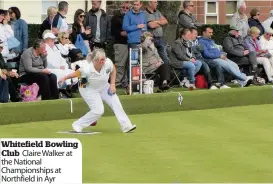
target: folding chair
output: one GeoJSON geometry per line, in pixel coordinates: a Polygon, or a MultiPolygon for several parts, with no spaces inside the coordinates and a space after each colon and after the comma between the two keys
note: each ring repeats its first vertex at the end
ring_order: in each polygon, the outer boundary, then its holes
{"type": "Polygon", "coordinates": [[[180,79],[182,72],[183,74],[183,69],[177,69],[173,67],[171,67],[171,71],[174,75],[172,79],[170,80],[169,84],[171,87],[173,83],[176,79],[179,83],[178,86],[180,85],[182,81],[180,79]]]}
{"type": "Polygon", "coordinates": [[[153,73],[143,73],[143,79],[146,80],[151,80],[158,74],[155,72],[151,72],[153,73]]]}

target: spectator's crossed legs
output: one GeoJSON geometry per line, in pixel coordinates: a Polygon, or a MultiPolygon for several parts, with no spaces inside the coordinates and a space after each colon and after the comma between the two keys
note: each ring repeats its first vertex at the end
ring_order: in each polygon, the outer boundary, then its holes
{"type": "Polygon", "coordinates": [[[202,65],[202,62],[198,60],[194,61],[196,62],[186,61],[184,61],[183,64],[183,69],[186,69],[188,74],[188,79],[190,83],[191,84],[195,84],[195,75],[200,69],[202,65]]]}

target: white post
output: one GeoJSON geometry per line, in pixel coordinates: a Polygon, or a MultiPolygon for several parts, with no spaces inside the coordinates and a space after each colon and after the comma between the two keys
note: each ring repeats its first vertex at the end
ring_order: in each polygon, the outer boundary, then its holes
{"type": "Polygon", "coordinates": [[[131,62],[131,58],[132,50],[130,47],[129,52],[129,86],[130,90],[129,91],[129,95],[133,94],[132,93],[132,76],[131,71],[132,73],[131,66],[132,68],[131,62]]]}
{"type": "Polygon", "coordinates": [[[143,87],[142,73],[142,48],[140,47],[139,49],[140,53],[139,58],[140,56],[140,94],[144,93],[142,92],[143,90],[142,86],[143,87]]]}

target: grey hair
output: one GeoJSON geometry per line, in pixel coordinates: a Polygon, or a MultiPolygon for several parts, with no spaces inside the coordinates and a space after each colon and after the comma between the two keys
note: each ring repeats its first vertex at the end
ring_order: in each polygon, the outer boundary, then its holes
{"type": "Polygon", "coordinates": [[[106,58],[106,55],[104,49],[95,49],[89,54],[88,54],[87,58],[88,62],[95,62],[101,59],[102,58],[106,58]]]}
{"type": "Polygon", "coordinates": [[[47,15],[49,16],[53,16],[56,12],[57,14],[57,8],[53,6],[50,6],[47,10],[47,15]]]}
{"type": "Polygon", "coordinates": [[[185,0],[183,3],[183,7],[184,9],[189,5],[191,1],[189,0],[185,0]]]}
{"type": "Polygon", "coordinates": [[[44,40],[40,39],[36,39],[34,42],[32,47],[35,49],[40,48],[44,42],[44,40]]]}
{"type": "Polygon", "coordinates": [[[239,0],[237,3],[237,10],[238,10],[242,7],[246,7],[246,4],[244,0],[239,0]]]}
{"type": "Polygon", "coordinates": [[[59,11],[63,11],[67,9],[68,9],[69,4],[65,1],[61,1],[58,5],[58,7],[59,11]]]}

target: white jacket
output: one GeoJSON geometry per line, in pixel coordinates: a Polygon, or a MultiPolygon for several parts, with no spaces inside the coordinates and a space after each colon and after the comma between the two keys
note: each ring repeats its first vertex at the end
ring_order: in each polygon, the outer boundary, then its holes
{"type": "MultiPolygon", "coordinates": [[[[53,48],[49,47],[50,46],[46,44],[47,58],[47,62],[48,64],[47,69],[48,69],[53,73],[56,75],[57,79],[58,82],[60,78],[61,78],[68,75],[69,74],[74,72],[73,70],[69,69],[69,67],[66,61],[61,55],[60,51],[57,49],[55,45],[54,46],[53,48]],[[64,67],[64,69],[61,69],[61,67],[64,67]]],[[[65,84],[68,85],[75,84],[78,82],[78,78],[73,78],[72,81],[70,79],[65,81],[65,84]]],[[[60,87],[59,85],[58,87],[60,87]]]]}
{"type": "Polygon", "coordinates": [[[271,28],[271,25],[273,21],[273,17],[269,17],[269,18],[265,20],[262,24],[262,26],[263,26],[265,30],[271,28]]]}
{"type": "Polygon", "coordinates": [[[59,69],[63,66],[66,68],[64,69],[68,69],[69,67],[65,59],[62,57],[60,51],[54,46],[52,49],[50,46],[46,44],[47,57],[47,61],[48,65],[47,68],[50,69],[59,69]]]}
{"type": "Polygon", "coordinates": [[[261,49],[266,50],[268,50],[270,53],[271,54],[273,55],[273,40],[272,36],[270,40],[265,39],[263,35],[262,37],[261,35],[260,40],[261,49]]]}
{"type": "Polygon", "coordinates": [[[1,27],[4,31],[4,35],[6,38],[7,39],[12,38],[10,37],[14,37],[14,32],[11,27],[11,26],[7,24],[7,25],[0,24],[2,25],[0,25],[1,27]]]}

